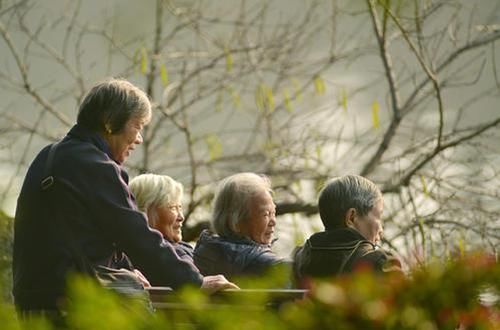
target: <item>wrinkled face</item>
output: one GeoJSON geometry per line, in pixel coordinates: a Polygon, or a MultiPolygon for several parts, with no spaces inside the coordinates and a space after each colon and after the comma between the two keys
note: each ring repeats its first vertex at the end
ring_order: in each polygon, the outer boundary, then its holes
{"type": "Polygon", "coordinates": [[[176,243],[182,240],[182,226],[184,219],[182,206],[179,202],[175,204],[171,204],[160,206],[156,208],[156,215],[157,215],[155,224],[153,228],[161,232],[164,238],[172,242],[176,243]]]}
{"type": "Polygon", "coordinates": [[[383,229],[381,217],[383,212],[383,200],[379,199],[372,209],[365,215],[363,216],[356,215],[353,222],[353,227],[361,233],[361,235],[365,237],[365,239],[373,243],[376,243],[381,240],[383,229]]]}
{"type": "Polygon", "coordinates": [[[143,140],[141,133],[144,126],[145,126],[145,122],[142,118],[132,117],[125,125],[123,129],[119,132],[115,134],[104,134],[104,138],[107,142],[110,148],[113,159],[120,164],[121,164],[130,156],[131,152],[135,149],[136,145],[141,144],[143,140]]]}
{"type": "Polygon", "coordinates": [[[255,195],[250,201],[250,210],[249,218],[242,222],[239,227],[241,234],[253,240],[258,243],[265,244],[270,244],[272,241],[274,232],[274,228],[276,224],[276,208],[271,195],[268,191],[263,191],[255,195]]]}

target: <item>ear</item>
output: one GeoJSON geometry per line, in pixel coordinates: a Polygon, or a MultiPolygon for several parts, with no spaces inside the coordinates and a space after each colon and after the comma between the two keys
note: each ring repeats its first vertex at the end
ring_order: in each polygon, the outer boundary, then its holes
{"type": "Polygon", "coordinates": [[[109,124],[105,124],[105,132],[110,135],[113,133],[110,125],[109,124]]]}
{"type": "Polygon", "coordinates": [[[344,223],[345,227],[350,227],[350,228],[354,227],[354,222],[357,215],[357,212],[355,208],[350,208],[345,212],[344,223]]]}

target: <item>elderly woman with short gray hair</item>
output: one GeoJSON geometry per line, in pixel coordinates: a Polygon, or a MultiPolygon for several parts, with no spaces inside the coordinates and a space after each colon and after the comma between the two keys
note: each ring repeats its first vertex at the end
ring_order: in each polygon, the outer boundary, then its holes
{"type": "Polygon", "coordinates": [[[195,247],[194,258],[195,264],[204,275],[217,274],[222,274],[231,280],[237,277],[262,274],[279,264],[283,264],[285,260],[277,256],[271,249],[276,222],[275,205],[273,201],[270,181],[267,177],[251,173],[238,173],[224,179],[220,184],[215,197],[212,223],[215,234],[208,231],[203,231],[195,247]]]}
{"type": "Polygon", "coordinates": [[[146,174],[141,174],[130,181],[130,188],[135,197],[138,208],[147,215],[148,223],[150,227],[159,231],[165,240],[172,244],[178,256],[188,262],[193,263],[193,247],[188,243],[182,241],[182,227],[184,220],[182,204],[183,190],[183,184],[166,175],[146,174]]]}
{"type": "Polygon", "coordinates": [[[373,182],[363,177],[355,175],[346,175],[329,180],[320,193],[318,204],[320,216],[326,231],[313,234],[302,247],[297,248],[294,257],[294,270],[295,276],[299,283],[309,277],[325,277],[334,276],[355,271],[359,269],[370,269],[378,273],[394,271],[401,272],[401,264],[392,254],[380,248],[376,245],[381,239],[383,231],[382,223],[383,203],[382,193],[373,182]]]}
{"type": "Polygon", "coordinates": [[[68,274],[75,272],[92,275],[90,268],[99,267],[120,268],[116,255],[125,253],[136,267],[142,271],[152,285],[178,288],[187,284],[212,290],[237,287],[221,276],[203,277],[196,268],[178,257],[171,245],[165,244],[161,236],[147,226],[144,214],[138,210],[128,186],[128,175],[122,164],[143,141],[142,130],[151,120],[151,104],[145,92],[126,80],[112,78],[95,84],[86,95],[79,107],[76,124],[61,141],[43,148],[30,165],[19,196],[16,210],[13,252],[13,293],[15,305],[22,314],[37,312],[58,313],[65,308],[66,288],[68,274]]]}

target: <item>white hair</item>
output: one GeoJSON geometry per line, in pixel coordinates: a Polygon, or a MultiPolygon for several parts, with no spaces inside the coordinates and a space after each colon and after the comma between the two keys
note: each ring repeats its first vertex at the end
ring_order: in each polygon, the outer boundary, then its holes
{"type": "Polygon", "coordinates": [[[130,181],[129,186],[131,191],[135,197],[138,208],[143,212],[148,213],[153,216],[148,217],[148,222],[151,227],[155,227],[156,217],[156,209],[157,207],[175,203],[180,203],[183,195],[183,185],[170,177],[165,175],[147,174],[143,174],[136,177],[130,181]]]}

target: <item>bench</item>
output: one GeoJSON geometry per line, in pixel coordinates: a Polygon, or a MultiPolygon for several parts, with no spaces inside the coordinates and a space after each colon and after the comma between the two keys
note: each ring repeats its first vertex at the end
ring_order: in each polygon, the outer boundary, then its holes
{"type": "MultiPolygon", "coordinates": [[[[207,309],[218,309],[227,307],[252,310],[277,309],[284,303],[303,299],[307,295],[307,290],[293,289],[228,289],[220,291],[208,296],[208,299],[196,305],[196,308],[207,309]]],[[[193,309],[193,305],[182,301],[176,292],[170,288],[166,287],[152,287],[147,289],[150,295],[153,306],[156,310],[189,310],[193,309]]]]}

